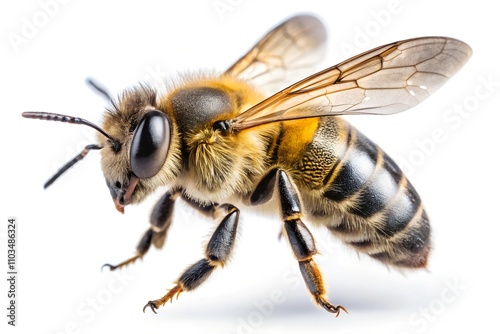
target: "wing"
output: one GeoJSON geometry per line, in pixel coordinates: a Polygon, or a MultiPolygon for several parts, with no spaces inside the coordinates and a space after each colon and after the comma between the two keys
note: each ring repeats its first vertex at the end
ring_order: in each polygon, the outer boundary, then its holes
{"type": "Polygon", "coordinates": [[[441,86],[464,65],[473,52],[467,44],[455,39],[443,37],[423,37],[388,44],[371,50],[349,59],[335,66],[328,68],[294,84],[245,111],[228,123],[235,131],[265,123],[311,117],[356,114],[391,114],[406,110],[420,103],[441,86]]]}
{"type": "Polygon", "coordinates": [[[281,83],[280,89],[294,82],[285,82],[288,78],[310,68],[320,60],[323,55],[326,38],[326,30],[320,20],[310,15],[294,16],[273,29],[257,43],[242,57],[225,72],[225,74],[236,76],[244,80],[250,81],[257,86],[262,87],[275,83],[281,83]]]}

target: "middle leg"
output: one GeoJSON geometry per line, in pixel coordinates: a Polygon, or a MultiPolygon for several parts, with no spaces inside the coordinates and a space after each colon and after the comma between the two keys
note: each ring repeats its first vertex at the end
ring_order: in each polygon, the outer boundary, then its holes
{"type": "Polygon", "coordinates": [[[149,301],[143,308],[144,312],[149,306],[155,314],[157,309],[180,294],[181,292],[193,290],[202,284],[211,274],[217,267],[222,267],[228,262],[235,243],[239,217],[239,210],[231,204],[223,204],[221,205],[213,205],[211,208],[207,207],[206,212],[210,211],[215,216],[226,213],[224,217],[216,229],[208,243],[205,252],[205,257],[192,265],[177,279],[175,286],[159,299],[149,301]]]}

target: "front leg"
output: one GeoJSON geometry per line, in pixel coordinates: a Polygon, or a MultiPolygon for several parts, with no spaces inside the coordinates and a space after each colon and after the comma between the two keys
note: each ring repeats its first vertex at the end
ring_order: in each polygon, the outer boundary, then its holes
{"type": "Polygon", "coordinates": [[[136,248],[136,254],[132,257],[116,265],[104,264],[102,268],[108,267],[112,271],[123,267],[135,262],[136,260],[141,259],[147,253],[152,243],[156,248],[160,249],[163,247],[166,237],[167,232],[171,224],[172,220],[174,204],[177,197],[181,194],[182,190],[178,189],[179,190],[172,190],[165,193],[155,205],[150,217],[150,227],[143,235],[136,248]]]}
{"type": "Polygon", "coordinates": [[[314,298],[317,304],[329,312],[334,313],[338,316],[341,310],[347,312],[343,306],[330,304],[326,298],[326,290],[321,273],[313,258],[317,251],[314,239],[312,234],[301,220],[302,212],[301,203],[297,188],[284,170],[275,168],[263,177],[250,197],[250,203],[253,205],[261,204],[267,201],[271,198],[275,188],[278,188],[279,199],[282,219],[284,223],[284,230],[295,256],[299,263],[299,268],[308,289],[314,298]]]}
{"type": "Polygon", "coordinates": [[[184,291],[189,291],[198,287],[208,278],[215,268],[224,266],[228,261],[234,247],[239,219],[239,210],[231,204],[223,204],[221,205],[211,205],[206,207],[206,211],[211,213],[216,216],[220,213],[225,213],[225,215],[213,234],[207,245],[204,258],[200,260],[188,268],[177,280],[175,286],[162,297],[158,299],[150,301],[144,306],[143,311],[150,307],[155,314],[158,308],[174,298],[184,291]]]}

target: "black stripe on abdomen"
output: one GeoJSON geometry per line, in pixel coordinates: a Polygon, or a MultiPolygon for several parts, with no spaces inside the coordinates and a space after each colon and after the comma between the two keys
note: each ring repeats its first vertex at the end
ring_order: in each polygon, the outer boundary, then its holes
{"type": "Polygon", "coordinates": [[[384,209],[391,200],[397,193],[399,189],[398,185],[402,175],[401,173],[392,173],[390,167],[389,169],[390,162],[385,154],[380,149],[377,163],[377,167],[365,186],[352,198],[357,204],[350,209],[350,212],[363,218],[367,218],[384,209]]]}
{"type": "Polygon", "coordinates": [[[413,218],[421,204],[420,198],[413,187],[404,176],[401,170],[394,161],[369,139],[353,128],[349,128],[352,133],[352,142],[339,165],[340,171],[331,174],[335,177],[328,185],[324,193],[325,197],[337,203],[346,211],[353,215],[363,219],[369,220],[377,226],[377,230],[384,236],[389,237],[404,229],[413,218]]]}

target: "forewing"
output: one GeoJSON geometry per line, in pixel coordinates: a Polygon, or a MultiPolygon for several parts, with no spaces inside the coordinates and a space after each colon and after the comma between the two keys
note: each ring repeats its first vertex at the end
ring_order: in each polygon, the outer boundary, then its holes
{"type": "Polygon", "coordinates": [[[278,85],[279,90],[298,80],[295,76],[306,71],[319,62],[324,53],[324,46],[326,39],[326,29],[318,18],[308,15],[300,15],[289,19],[273,29],[257,43],[242,57],[224,73],[228,75],[236,76],[251,83],[260,88],[278,85]],[[288,81],[295,77],[293,82],[288,81]]]}
{"type": "Polygon", "coordinates": [[[441,86],[464,65],[473,52],[468,45],[458,40],[444,37],[423,37],[388,44],[361,54],[306,78],[274,95],[242,113],[231,122],[234,129],[237,130],[271,122],[311,117],[356,114],[391,114],[406,110],[420,103],[441,86]]]}

